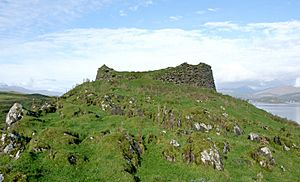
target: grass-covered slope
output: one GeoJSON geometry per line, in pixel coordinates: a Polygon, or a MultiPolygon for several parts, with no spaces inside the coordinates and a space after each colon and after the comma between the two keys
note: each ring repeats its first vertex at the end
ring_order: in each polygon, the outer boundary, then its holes
{"type": "Polygon", "coordinates": [[[219,94],[212,90],[155,81],[144,76],[131,80],[123,79],[110,82],[100,81],[82,84],[64,95],[56,103],[57,111],[53,113],[44,113],[37,117],[25,116],[19,121],[11,126],[9,132],[17,133],[25,138],[24,148],[18,160],[5,154],[0,154],[0,171],[7,181],[121,181],[185,181],[189,182],[208,181],[296,181],[300,180],[300,129],[298,125],[273,116],[243,101],[219,94]],[[203,162],[201,157],[204,151],[218,151],[221,167],[218,171],[218,164],[211,162],[203,162]],[[275,162],[269,163],[269,157],[257,155],[257,151],[263,147],[269,147],[275,162]],[[248,140],[248,135],[252,132],[261,136],[255,141],[248,140]],[[237,126],[242,129],[241,135],[234,131],[237,126]],[[199,124],[205,124],[206,128],[199,128],[199,124]]]}
{"type": "Polygon", "coordinates": [[[35,105],[41,105],[43,102],[51,100],[51,98],[50,97],[38,94],[23,94],[12,92],[0,92],[0,115],[1,127],[5,120],[6,115],[13,104],[17,102],[22,104],[25,108],[32,109],[31,107],[35,105]]]}

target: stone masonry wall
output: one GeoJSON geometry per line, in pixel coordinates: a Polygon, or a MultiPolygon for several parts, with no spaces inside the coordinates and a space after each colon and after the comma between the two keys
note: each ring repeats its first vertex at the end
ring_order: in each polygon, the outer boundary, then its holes
{"type": "MultiPolygon", "coordinates": [[[[204,63],[201,63],[197,65],[192,65],[185,63],[182,64],[176,67],[172,67],[161,70],[158,70],[154,77],[154,79],[177,84],[186,84],[198,87],[208,88],[216,90],[212,71],[211,66],[208,65],[204,63]]],[[[124,78],[123,77],[122,72],[118,72],[110,68],[105,65],[103,65],[103,66],[99,68],[97,73],[96,80],[100,80],[111,81],[124,78]]],[[[130,78],[127,79],[134,79],[134,77],[130,78]]]]}

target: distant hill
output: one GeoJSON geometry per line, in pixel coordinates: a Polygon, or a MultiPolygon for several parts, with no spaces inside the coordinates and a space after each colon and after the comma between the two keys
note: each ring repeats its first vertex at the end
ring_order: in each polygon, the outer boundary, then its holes
{"type": "Polygon", "coordinates": [[[231,88],[223,89],[219,89],[218,91],[224,94],[225,94],[239,98],[250,98],[252,94],[254,94],[256,91],[250,87],[246,86],[241,86],[243,87],[231,88]]]}
{"type": "Polygon", "coordinates": [[[221,89],[219,90],[221,93],[240,98],[252,100],[260,102],[275,103],[296,102],[300,102],[300,87],[287,86],[275,87],[257,91],[245,86],[246,87],[242,87],[230,89],[221,89]]]}
{"type": "Polygon", "coordinates": [[[40,94],[50,96],[59,96],[63,94],[60,92],[51,91],[45,90],[32,90],[28,89],[18,86],[10,86],[5,84],[1,84],[0,82],[0,91],[5,92],[13,92],[27,94],[40,94]]]}
{"type": "Polygon", "coordinates": [[[277,103],[278,102],[300,102],[300,87],[286,86],[282,86],[284,87],[280,87],[272,88],[264,90],[254,93],[251,97],[252,100],[256,100],[257,101],[277,103]]]}
{"type": "MultiPolygon", "coordinates": [[[[8,122],[3,122],[2,127],[0,146],[0,172],[6,181],[66,181],[70,182],[87,181],[113,182],[117,181],[132,182],[196,182],[243,181],[247,182],[258,181],[299,181],[300,155],[300,126],[259,109],[245,101],[220,94],[215,91],[212,75],[209,70],[204,72],[185,72],[187,66],[199,71],[199,65],[183,65],[178,67],[148,72],[118,72],[106,67],[99,70],[97,80],[79,85],[62,96],[54,99],[50,102],[31,103],[21,102],[24,109],[33,109],[24,113],[19,104],[11,109],[9,104],[2,110],[10,111],[8,122]],[[197,74],[200,78],[198,84],[192,74],[197,74]],[[24,116],[15,118],[19,115],[24,116]]],[[[4,99],[11,96],[5,95],[4,99]]],[[[10,98],[15,99],[15,95],[10,98]]]]}

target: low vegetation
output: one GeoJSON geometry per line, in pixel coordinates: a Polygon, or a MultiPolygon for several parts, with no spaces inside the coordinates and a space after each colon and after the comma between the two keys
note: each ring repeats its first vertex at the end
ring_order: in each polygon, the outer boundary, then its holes
{"type": "MultiPolygon", "coordinates": [[[[271,115],[244,101],[220,94],[211,89],[198,88],[186,85],[177,85],[154,80],[145,75],[134,79],[124,79],[109,81],[98,81],[81,84],[57,100],[53,98],[37,97],[12,94],[1,94],[1,118],[4,122],[4,113],[7,113],[14,102],[20,102],[27,110],[40,113],[36,115],[24,115],[21,119],[7,128],[3,125],[3,134],[12,133],[19,136],[16,147],[10,154],[0,153],[0,172],[6,181],[154,181],[177,181],[198,182],[211,181],[300,181],[300,128],[297,124],[271,115]],[[41,109],[45,102],[54,106],[55,110],[46,111],[41,109]],[[37,104],[36,100],[43,101],[37,104]],[[35,98],[35,103],[30,102],[35,98]]],[[[7,144],[5,139],[0,149],[2,152],[7,144]]]]}

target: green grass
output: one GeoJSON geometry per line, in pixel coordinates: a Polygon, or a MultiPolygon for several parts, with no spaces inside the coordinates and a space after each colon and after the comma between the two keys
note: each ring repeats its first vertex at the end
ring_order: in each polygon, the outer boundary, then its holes
{"type": "MultiPolygon", "coordinates": [[[[134,181],[138,178],[142,181],[184,181],[188,182],[197,181],[253,181],[258,180],[260,172],[263,177],[262,181],[300,181],[300,153],[300,130],[299,125],[274,116],[256,108],[245,101],[222,95],[211,90],[192,87],[185,85],[180,86],[152,80],[148,74],[140,74],[138,80],[122,80],[111,82],[96,81],[78,86],[60,98],[57,102],[59,108],[55,113],[45,114],[38,118],[26,116],[10,129],[30,139],[18,160],[12,159],[6,155],[0,153],[0,173],[3,173],[7,181],[21,180],[34,181],[134,181]],[[200,162],[200,152],[211,147],[214,143],[222,153],[223,142],[228,142],[231,150],[228,155],[222,154],[224,165],[224,171],[218,171],[200,162]],[[264,169],[251,157],[251,153],[261,146],[268,146],[271,150],[276,163],[272,170],[264,169]],[[195,121],[213,125],[213,129],[209,133],[193,131],[191,126],[195,121]],[[246,138],[251,131],[270,139],[268,145],[251,141],[246,138]],[[183,159],[182,155],[189,147],[194,151],[197,163],[187,164],[183,159]],[[136,153],[130,154],[130,146],[134,140],[138,142],[143,154],[139,157],[136,153]],[[284,151],[282,147],[273,142],[274,136],[280,136],[286,145],[291,146],[291,151],[284,151]],[[240,136],[235,136],[233,130],[234,124],[239,124],[245,133],[240,136]],[[125,170],[129,165],[128,160],[123,156],[129,156],[136,170],[130,174],[125,170]],[[176,162],[168,162],[162,154],[167,151],[176,158],[176,162]],[[122,111],[122,115],[115,115],[107,105],[118,106],[122,111]],[[181,144],[180,148],[173,148],[169,143],[173,138],[181,144]],[[72,164],[67,160],[71,156],[76,156],[76,164],[72,164]],[[47,149],[42,152],[33,152],[33,149],[38,147],[47,149]],[[280,165],[285,167],[287,172],[282,172],[280,165]],[[131,136],[132,140],[128,142],[125,136],[131,136]],[[181,127],[176,126],[179,119],[181,120],[181,127]],[[220,135],[217,135],[216,127],[220,129],[220,135]],[[192,121],[187,120],[187,116],[192,116],[192,121]],[[229,114],[225,118],[224,113],[229,114]],[[221,107],[225,107],[225,112],[221,107]],[[292,147],[293,143],[297,147],[292,147]],[[265,130],[266,125],[269,129],[265,130]]],[[[5,113],[14,102],[20,102],[30,109],[32,97],[12,94],[0,94],[2,121],[5,113]]]]}
{"type": "MultiPolygon", "coordinates": [[[[23,106],[24,107],[28,109],[32,109],[32,106],[35,105],[40,105],[44,102],[47,101],[52,100],[52,98],[38,94],[23,94],[11,92],[0,92],[0,120],[3,121],[5,121],[6,115],[13,104],[17,102],[21,103],[23,106]]],[[[4,126],[4,125],[2,121],[0,126],[2,129],[4,126]]]]}

